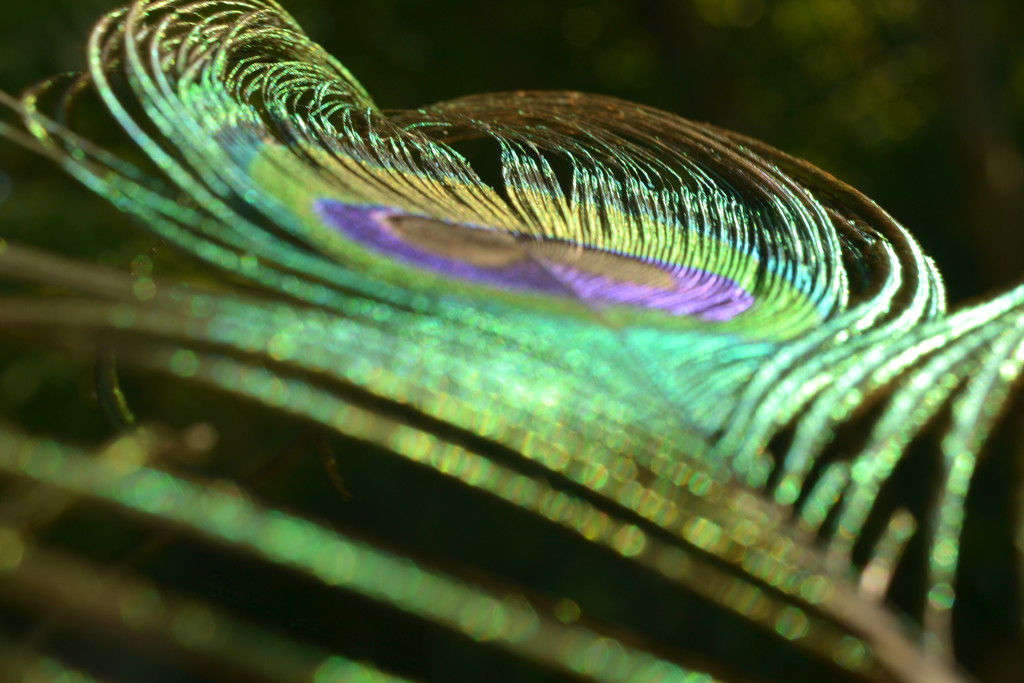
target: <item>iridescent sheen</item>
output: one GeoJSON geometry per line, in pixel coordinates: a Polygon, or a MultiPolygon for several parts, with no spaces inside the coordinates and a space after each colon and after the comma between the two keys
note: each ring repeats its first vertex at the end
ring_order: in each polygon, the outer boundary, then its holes
{"type": "Polygon", "coordinates": [[[612,304],[626,304],[664,311],[676,315],[695,315],[706,320],[729,320],[748,309],[754,298],[731,280],[699,270],[660,263],[639,261],[620,254],[562,241],[527,238],[478,226],[458,225],[411,215],[384,207],[359,207],[322,199],[315,202],[315,210],[323,220],[357,242],[405,262],[456,278],[502,288],[577,298],[600,308],[612,304]]]}
{"type": "MultiPolygon", "coordinates": [[[[956,681],[958,600],[989,560],[963,551],[977,472],[1018,396],[1024,365],[1024,287],[950,313],[938,269],[906,230],[862,194],[809,164],[739,134],[612,98],[568,92],[525,92],[471,96],[405,111],[382,111],[356,79],[272,0],[137,0],[101,19],[90,38],[86,72],[44,81],[18,98],[0,97],[26,126],[0,124],[0,134],[58,161],[86,186],[135,217],[152,238],[190,259],[191,270],[160,271],[147,256],[122,273],[0,241],[0,279],[22,283],[0,298],[0,326],[11,336],[98,356],[96,391],[117,427],[110,443],[92,453],[6,425],[0,433],[0,475],[30,493],[0,509],[0,593],[34,615],[65,611],[79,624],[133,636],[115,644],[126,656],[186,662],[213,679],[254,672],[270,680],[459,678],[459,662],[479,656],[492,675],[568,676],[610,681],[751,680],[770,670],[736,655],[735,643],[772,642],[781,679],[956,681]],[[379,487],[335,519],[304,507],[303,495],[276,506],[220,461],[177,468],[152,423],[178,424],[177,415],[142,415],[118,381],[115,360],[249,407],[276,418],[337,440],[369,464],[379,487]],[[23,520],[78,512],[70,500],[114,511],[115,536],[136,524],[211,545],[277,586],[346,605],[330,613],[332,627],[383,628],[382,645],[321,633],[291,636],[245,616],[248,603],[205,589],[197,566],[192,596],[180,597],[155,568],[125,567],[113,582],[94,580],[103,563],[23,520]],[[134,163],[100,147],[68,127],[75,102],[87,93],[100,97],[111,122],[138,150],[134,163]],[[445,504],[458,500],[460,517],[421,535],[381,524],[367,510],[381,501],[417,531],[435,509],[409,509],[390,483],[405,480],[445,504]],[[486,184],[457,145],[477,138],[491,142],[501,180],[486,184]],[[897,484],[909,465],[920,466],[929,495],[897,484]],[[410,633],[437,644],[415,660],[402,638],[410,633]],[[917,631],[883,601],[898,589],[917,631]],[[478,521],[489,535],[459,546],[478,521]],[[537,552],[533,536],[556,539],[537,552]]],[[[286,617],[296,629],[329,610],[313,599],[286,617]]],[[[1021,554],[1019,538],[999,538],[1002,555],[1021,554]]],[[[330,464],[323,475],[344,492],[344,479],[330,464]]],[[[23,653],[50,666],[50,651],[23,653]]]]}

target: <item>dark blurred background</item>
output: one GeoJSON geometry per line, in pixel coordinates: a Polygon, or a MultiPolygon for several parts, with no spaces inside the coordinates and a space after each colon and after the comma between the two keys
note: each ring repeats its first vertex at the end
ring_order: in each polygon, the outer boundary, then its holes
{"type": "MultiPolygon", "coordinates": [[[[286,0],[284,4],[312,35],[345,63],[384,107],[411,107],[465,94],[508,89],[570,89],[614,95],[741,131],[808,159],[865,192],[907,225],[938,261],[955,303],[1016,283],[1024,265],[1024,168],[1019,143],[1024,131],[1024,3],[1013,0],[511,0],[501,2],[397,0],[364,1],[286,0]]],[[[87,30],[98,14],[117,5],[117,0],[40,0],[6,5],[0,25],[0,88],[14,91],[49,73],[81,68],[87,30]]],[[[65,246],[94,242],[96,227],[105,230],[116,214],[45,170],[34,158],[4,153],[0,160],[0,218],[7,235],[30,226],[36,237],[57,229],[65,246]]]]}

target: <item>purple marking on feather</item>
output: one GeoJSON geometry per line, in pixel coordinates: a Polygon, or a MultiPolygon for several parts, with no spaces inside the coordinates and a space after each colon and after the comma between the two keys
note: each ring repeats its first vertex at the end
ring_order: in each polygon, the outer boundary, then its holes
{"type": "MultiPolygon", "coordinates": [[[[361,244],[414,265],[452,277],[507,289],[563,296],[573,295],[593,305],[621,304],[664,311],[676,315],[694,315],[709,321],[727,321],[753,306],[754,297],[732,280],[701,269],[644,261],[636,262],[655,267],[671,278],[671,288],[619,279],[581,269],[560,261],[534,258],[523,243],[523,257],[498,264],[482,265],[432,252],[406,240],[388,224],[389,219],[419,217],[387,207],[359,207],[327,199],[318,199],[313,206],[321,220],[361,244]]],[[[505,233],[465,224],[452,225],[453,229],[480,230],[483,236],[508,237],[505,233]]],[[[632,258],[615,252],[601,252],[621,258],[632,258]]],[[[496,252],[502,246],[496,242],[496,252]]]]}
{"type": "Polygon", "coordinates": [[[600,275],[581,271],[565,264],[553,263],[549,267],[582,299],[589,301],[603,301],[665,311],[675,315],[695,315],[708,321],[725,321],[730,320],[751,307],[755,298],[731,280],[700,269],[681,267],[662,267],[675,281],[672,289],[618,280],[600,275]]]}
{"type": "Polygon", "coordinates": [[[393,217],[411,215],[391,209],[380,207],[358,207],[330,200],[317,200],[316,209],[322,220],[332,226],[340,229],[349,237],[364,245],[407,262],[450,276],[475,282],[513,289],[542,292],[559,295],[566,295],[565,287],[534,261],[525,259],[504,267],[480,267],[458,259],[450,258],[421,249],[403,240],[387,227],[386,220],[393,217]]]}

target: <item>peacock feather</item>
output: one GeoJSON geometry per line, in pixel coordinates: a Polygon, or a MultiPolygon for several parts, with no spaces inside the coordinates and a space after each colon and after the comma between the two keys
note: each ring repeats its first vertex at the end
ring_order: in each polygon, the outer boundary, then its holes
{"type": "Polygon", "coordinates": [[[93,441],[37,433],[8,419],[0,430],[0,662],[26,680],[440,681],[586,679],[602,681],[814,680],[955,681],[970,628],[1004,629],[1014,643],[1021,634],[1015,407],[1024,358],[1024,288],[948,312],[940,273],[910,234],[868,198],[806,162],[739,134],[612,98],[559,91],[472,95],[409,111],[386,111],[273,0],[137,0],[98,21],[88,41],[88,70],[49,79],[2,103],[24,125],[0,124],[0,134],[43,155],[137,221],[162,256],[140,255],[128,270],[103,266],[0,240],[0,327],[15,341],[95,363],[95,393],[112,427],[93,441]],[[1009,510],[978,551],[962,552],[975,498],[988,496],[977,473],[1007,479],[987,503],[1009,510]],[[1004,588],[1003,617],[979,616],[983,586],[1004,588]],[[108,121],[75,121],[93,99],[108,121]]]}

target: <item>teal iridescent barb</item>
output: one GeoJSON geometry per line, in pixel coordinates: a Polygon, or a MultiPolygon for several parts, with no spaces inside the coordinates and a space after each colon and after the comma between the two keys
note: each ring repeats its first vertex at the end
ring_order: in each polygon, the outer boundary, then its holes
{"type": "MultiPolygon", "coordinates": [[[[608,97],[532,92],[471,96],[411,111],[380,111],[356,80],[271,0],[136,1],[100,20],[89,39],[89,70],[48,80],[3,104],[22,116],[27,134],[5,125],[0,133],[53,158],[85,185],[140,219],[152,235],[197,261],[191,277],[130,276],[0,241],[0,277],[31,286],[2,300],[0,327],[78,350],[114,352],[125,366],[166,375],[265,407],[380,454],[382,472],[413,471],[425,484],[499,514],[496,521],[559,535],[579,557],[602,558],[573,576],[582,585],[607,572],[625,571],[639,586],[616,584],[626,604],[650,587],[776,644],[791,680],[817,672],[852,680],[956,681],[956,600],[967,499],[976,468],[1021,375],[1024,352],[1024,289],[948,314],[940,276],[908,232],[869,200],[811,165],[737,134],[608,97]],[[133,162],[115,155],[66,126],[77,99],[94,94],[142,154],[133,162]],[[911,634],[882,603],[914,542],[922,548],[921,574],[899,604],[921,623],[911,634]],[[923,501],[890,485],[909,454],[925,448],[934,492],[923,501]],[[480,139],[493,146],[501,180],[486,183],[459,149],[480,139]]],[[[603,600],[571,599],[542,577],[446,555],[446,546],[403,548],[400,536],[357,540],[365,531],[352,521],[315,523],[274,509],[248,483],[158,467],[145,446],[86,453],[7,430],[0,451],[3,479],[87,506],[114,507],[117,524],[173,529],[243,558],[254,571],[292,572],[351,596],[353,607],[451,640],[425,665],[378,647],[364,662],[356,643],[297,642],[213,604],[194,607],[238,639],[183,638],[152,620],[131,624],[132,596],[149,590],[169,613],[182,609],[157,575],[96,588],[94,567],[31,526],[0,516],[1,595],[18,596],[42,613],[49,585],[92,586],[92,604],[61,607],[81,622],[146,632],[150,649],[181,652],[209,677],[245,666],[238,653],[251,643],[274,664],[257,670],[266,680],[391,680],[389,670],[415,679],[456,680],[459,647],[545,675],[575,675],[601,680],[713,680],[765,674],[699,633],[673,637],[603,600]],[[120,618],[100,606],[128,599],[120,618]]],[[[116,407],[130,424],[133,412],[115,387],[116,407]]],[[[72,515],[76,506],[62,502],[53,519],[72,515]]]]}
{"type": "MultiPolygon", "coordinates": [[[[159,471],[129,466],[115,458],[91,457],[51,442],[33,442],[15,434],[0,434],[0,471],[58,489],[101,499],[229,545],[236,546],[312,576],[331,586],[360,592],[368,597],[432,619],[473,638],[603,681],[674,680],[708,683],[712,677],[690,673],[610,638],[578,627],[569,631],[556,621],[539,616],[528,602],[489,595],[487,591],[445,576],[421,570],[413,564],[281,512],[256,508],[250,501],[210,488],[204,489],[159,471]]],[[[201,639],[193,646],[236,650],[235,657],[243,660],[241,643],[234,647],[226,641],[225,631],[258,652],[248,656],[249,664],[266,668],[271,662],[282,668],[275,680],[344,680],[332,677],[356,673],[371,682],[399,680],[337,657],[324,660],[303,675],[280,666],[284,652],[275,652],[253,634],[221,627],[209,626],[218,637],[201,639]]],[[[172,627],[186,609],[212,622],[215,618],[200,605],[168,606],[169,619],[162,619],[163,605],[156,605],[146,614],[131,614],[128,619],[172,627]]],[[[75,598],[107,606],[123,602],[122,612],[139,609],[138,604],[89,592],[118,592],[111,586],[81,576],[84,587],[75,598]]],[[[39,551],[18,551],[17,560],[8,562],[7,572],[27,575],[24,584],[45,573],[44,560],[32,556],[39,551]]],[[[76,584],[73,563],[50,560],[61,584],[76,584]]],[[[182,627],[177,639],[186,643],[193,628],[182,627]]]]}

